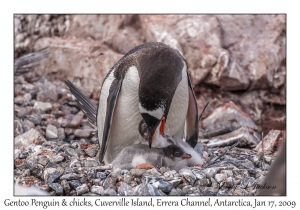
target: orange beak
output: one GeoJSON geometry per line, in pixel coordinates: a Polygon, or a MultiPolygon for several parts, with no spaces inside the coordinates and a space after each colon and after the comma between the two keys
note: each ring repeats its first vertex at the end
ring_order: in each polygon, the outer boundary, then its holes
{"type": "Polygon", "coordinates": [[[165,131],[165,128],[166,120],[164,116],[161,120],[160,133],[162,135],[164,135],[165,131]]]}
{"type": "Polygon", "coordinates": [[[185,154],[181,156],[183,157],[181,158],[186,159],[190,159],[192,156],[189,154],[185,154]]]}

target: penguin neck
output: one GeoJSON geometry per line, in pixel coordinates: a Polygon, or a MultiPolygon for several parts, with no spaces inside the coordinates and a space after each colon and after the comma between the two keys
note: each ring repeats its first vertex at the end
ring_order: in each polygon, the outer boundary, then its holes
{"type": "Polygon", "coordinates": [[[159,127],[160,129],[160,125],[159,125],[156,130],[154,134],[152,145],[153,148],[163,148],[168,146],[172,144],[171,143],[167,141],[167,138],[161,135],[160,132],[159,127]]]}

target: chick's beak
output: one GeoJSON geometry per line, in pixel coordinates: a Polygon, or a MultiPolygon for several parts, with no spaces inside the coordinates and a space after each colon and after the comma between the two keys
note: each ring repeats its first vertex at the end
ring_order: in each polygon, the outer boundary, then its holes
{"type": "Polygon", "coordinates": [[[182,157],[184,159],[190,159],[192,156],[189,154],[183,154],[182,157]]]}

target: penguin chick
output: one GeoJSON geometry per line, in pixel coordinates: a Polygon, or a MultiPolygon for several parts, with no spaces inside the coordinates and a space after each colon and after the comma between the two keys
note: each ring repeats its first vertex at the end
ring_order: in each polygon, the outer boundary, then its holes
{"type": "Polygon", "coordinates": [[[173,144],[179,147],[186,153],[190,154],[192,158],[188,159],[184,159],[177,162],[171,167],[170,168],[170,169],[178,171],[183,168],[187,166],[202,166],[204,163],[203,159],[200,154],[195,151],[190,145],[183,140],[179,138],[175,137],[167,137],[169,142],[173,141],[173,144]]]}
{"type": "MultiPolygon", "coordinates": [[[[203,159],[200,154],[195,151],[190,145],[183,140],[177,137],[171,137],[167,135],[161,135],[160,132],[155,132],[156,138],[155,136],[155,140],[152,145],[156,148],[166,147],[169,145],[175,145],[181,148],[185,153],[190,154],[193,156],[189,159],[184,159],[180,161],[177,161],[173,166],[169,167],[177,171],[185,167],[186,166],[193,166],[200,165],[202,166],[204,162],[203,159]]],[[[146,135],[148,134],[147,128],[147,124],[142,120],[139,125],[139,131],[141,135],[144,139],[147,139],[146,135]]]]}
{"type": "Polygon", "coordinates": [[[181,148],[176,145],[170,145],[166,147],[162,148],[149,148],[149,146],[144,144],[135,144],[126,147],[122,150],[112,163],[113,166],[118,168],[125,169],[129,170],[133,168],[143,168],[140,166],[147,166],[151,165],[158,168],[163,167],[161,166],[171,167],[177,163],[177,162],[182,160],[191,158],[191,155],[184,152],[181,148]]]}

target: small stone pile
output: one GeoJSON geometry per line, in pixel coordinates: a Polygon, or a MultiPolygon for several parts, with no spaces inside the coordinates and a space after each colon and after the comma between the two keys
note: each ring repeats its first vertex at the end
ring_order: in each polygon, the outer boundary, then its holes
{"type": "Polygon", "coordinates": [[[263,159],[259,153],[249,149],[222,147],[207,147],[205,143],[197,143],[207,161],[203,168],[193,167],[186,167],[177,172],[166,167],[148,170],[142,169],[121,170],[110,165],[102,165],[96,156],[99,149],[98,141],[93,135],[94,130],[89,124],[86,118],[77,106],[76,100],[69,92],[63,81],[57,80],[49,81],[43,77],[33,82],[25,75],[15,77],[14,122],[15,126],[14,133],[15,137],[14,164],[14,176],[16,183],[25,186],[34,186],[53,195],[146,195],[255,195],[257,191],[256,186],[263,183],[264,178],[274,159],[274,155],[265,155],[263,159]]]}

